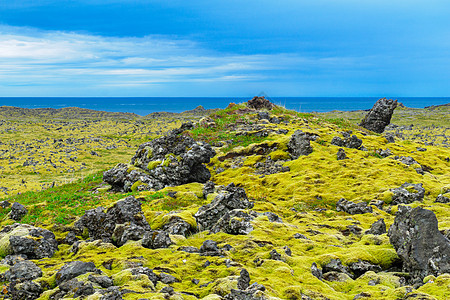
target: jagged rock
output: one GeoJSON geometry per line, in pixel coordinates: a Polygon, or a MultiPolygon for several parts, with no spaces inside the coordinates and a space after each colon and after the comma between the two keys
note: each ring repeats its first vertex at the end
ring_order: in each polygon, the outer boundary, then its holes
{"type": "Polygon", "coordinates": [[[399,156],[395,156],[394,159],[398,160],[402,163],[406,165],[411,166],[409,165],[420,164],[413,158],[408,156],[408,157],[403,156],[397,157],[399,156]]]}
{"type": "Polygon", "coordinates": [[[283,249],[286,255],[291,256],[292,256],[292,252],[290,248],[287,246],[283,246],[283,249]]]}
{"type": "Polygon", "coordinates": [[[237,286],[239,290],[244,290],[248,288],[250,283],[250,277],[249,273],[246,269],[242,269],[238,278],[238,282],[237,286]]]}
{"type": "Polygon", "coordinates": [[[31,300],[38,299],[43,291],[42,287],[37,283],[32,281],[26,281],[24,282],[11,285],[10,288],[11,299],[16,300],[31,300]]]}
{"type": "Polygon", "coordinates": [[[301,130],[296,130],[292,136],[287,146],[290,154],[293,159],[297,159],[301,156],[306,156],[312,153],[313,149],[310,143],[311,140],[315,140],[317,136],[302,132],[301,130]]]}
{"type": "Polygon", "coordinates": [[[22,219],[27,213],[28,212],[26,208],[21,204],[17,202],[14,202],[12,206],[11,211],[9,217],[13,220],[18,221],[22,219]]]}
{"type": "Polygon", "coordinates": [[[337,202],[336,206],[336,210],[339,211],[343,211],[350,214],[358,214],[371,213],[373,210],[371,206],[367,205],[367,203],[363,202],[356,203],[351,201],[347,201],[346,199],[342,198],[337,202]]]}
{"type": "Polygon", "coordinates": [[[123,300],[122,293],[119,288],[120,287],[113,286],[111,287],[110,287],[105,290],[99,291],[104,294],[100,297],[100,300],[123,300]]]}
{"type": "Polygon", "coordinates": [[[147,231],[144,236],[142,240],[142,246],[146,248],[154,249],[163,248],[167,248],[172,244],[172,240],[170,238],[168,233],[164,231],[147,231]]]}
{"type": "Polygon", "coordinates": [[[389,125],[392,116],[394,111],[397,106],[397,100],[382,98],[377,101],[372,108],[364,118],[359,125],[374,132],[378,133],[382,133],[387,125],[389,125]]]}
{"type": "Polygon", "coordinates": [[[249,201],[245,192],[243,188],[237,187],[232,183],[226,187],[222,190],[219,193],[209,204],[202,206],[194,216],[197,222],[200,231],[206,230],[210,230],[218,223],[221,218],[231,211],[235,209],[245,209],[252,208],[254,204],[249,201]]]}
{"type": "Polygon", "coordinates": [[[171,284],[179,281],[173,276],[169,274],[164,273],[160,273],[159,277],[161,282],[165,284],[171,284]]]}
{"type": "Polygon", "coordinates": [[[133,189],[146,190],[154,189],[159,190],[168,186],[176,186],[192,182],[198,182],[205,183],[210,179],[211,175],[203,163],[209,163],[210,159],[216,154],[210,145],[202,142],[197,142],[191,138],[179,134],[188,129],[193,128],[185,124],[178,129],[173,130],[167,135],[143,144],[139,146],[135,154],[131,160],[131,165],[124,164],[120,164],[104,173],[103,179],[112,186],[112,189],[116,191],[127,192],[133,189]]]}
{"type": "Polygon", "coordinates": [[[264,111],[262,112],[258,112],[257,116],[258,120],[269,120],[270,118],[270,116],[268,112],[264,112],[264,111]]]}
{"type": "Polygon", "coordinates": [[[210,181],[208,181],[204,184],[203,191],[203,197],[206,199],[208,195],[214,193],[215,189],[215,185],[214,182],[210,181]]]}
{"type": "Polygon", "coordinates": [[[388,147],[387,149],[383,150],[381,149],[377,151],[377,155],[378,153],[381,157],[385,158],[392,155],[392,153],[388,147]]]}
{"type": "Polygon", "coordinates": [[[189,253],[198,253],[201,251],[197,248],[192,246],[182,246],[178,248],[177,251],[181,251],[189,253]]]}
{"type": "Polygon", "coordinates": [[[60,284],[59,285],[59,289],[66,294],[71,293],[73,293],[73,298],[89,296],[88,295],[94,294],[94,289],[91,283],[87,282],[78,281],[78,280],[74,278],[69,280],[65,281],[60,284]]]}
{"type": "Polygon", "coordinates": [[[365,234],[381,235],[385,233],[386,233],[386,225],[383,218],[381,218],[372,224],[370,229],[365,232],[365,234]]]}
{"type": "Polygon", "coordinates": [[[136,267],[138,268],[134,268],[130,269],[131,274],[134,275],[142,275],[140,274],[146,275],[151,282],[155,285],[156,285],[159,278],[152,270],[146,267],[136,267]]]}
{"type": "Polygon", "coordinates": [[[295,239],[302,239],[309,240],[309,238],[304,235],[299,233],[295,233],[294,236],[295,239]]]}
{"type": "Polygon", "coordinates": [[[0,202],[0,207],[4,209],[9,207],[10,206],[11,206],[10,202],[6,200],[4,200],[0,202]]]}
{"type": "Polygon", "coordinates": [[[19,262],[23,262],[23,261],[27,260],[27,257],[28,256],[20,254],[22,255],[9,255],[5,256],[5,257],[1,262],[0,260],[0,264],[4,264],[12,266],[17,263],[19,262]]]}
{"type": "Polygon", "coordinates": [[[281,254],[280,254],[274,249],[272,249],[270,253],[268,254],[270,254],[270,258],[274,260],[283,261],[281,254]]]}
{"type": "Polygon", "coordinates": [[[371,294],[366,292],[362,292],[356,295],[355,296],[353,299],[353,300],[357,300],[362,298],[371,297],[371,294]]]}
{"type": "Polygon", "coordinates": [[[331,140],[331,144],[336,146],[350,148],[358,149],[362,149],[362,140],[360,139],[355,135],[350,136],[349,134],[345,133],[343,133],[344,137],[344,139],[339,138],[341,137],[336,136],[331,140]]]}
{"type": "Polygon", "coordinates": [[[98,272],[98,270],[93,262],[74,261],[72,262],[66,263],[56,274],[55,278],[57,286],[58,284],[59,286],[62,282],[67,281],[76,277],[83,274],[90,272],[98,272]]]}
{"type": "Polygon", "coordinates": [[[437,276],[444,273],[450,273],[450,242],[438,229],[438,222],[436,216],[432,211],[417,207],[413,209],[406,206],[399,206],[393,225],[389,228],[388,235],[391,243],[396,250],[403,263],[403,270],[410,273],[412,283],[417,284],[422,284],[425,276],[432,275],[437,276]]]}
{"type": "Polygon", "coordinates": [[[148,229],[142,227],[135,224],[117,224],[114,230],[112,237],[113,240],[117,246],[121,246],[125,244],[128,240],[139,240],[143,238],[145,233],[148,229]]]}
{"type": "Polygon", "coordinates": [[[64,244],[72,245],[74,243],[79,240],[76,236],[74,232],[70,231],[72,232],[69,232],[66,236],[63,241],[64,244]]]}
{"type": "Polygon", "coordinates": [[[450,203],[450,198],[443,195],[444,194],[439,194],[436,199],[435,202],[438,203],[450,203]]]}
{"type": "Polygon", "coordinates": [[[143,230],[145,231],[150,230],[150,226],[145,218],[141,208],[141,202],[132,196],[128,196],[128,197],[115,203],[114,205],[105,212],[103,207],[99,207],[87,211],[80,219],[75,222],[74,227],[80,234],[86,229],[88,232],[90,238],[95,240],[100,239],[106,242],[113,242],[112,236],[118,224],[135,224],[130,228],[128,228],[127,236],[121,236],[125,233],[126,228],[123,229],[122,235],[118,236],[120,243],[125,242],[127,238],[131,238],[131,239],[140,237],[139,233],[143,230]],[[138,233],[135,235],[130,231],[134,228],[140,228],[138,233]]]}
{"type": "Polygon", "coordinates": [[[16,223],[16,224],[5,226],[0,232],[0,248],[5,249],[6,253],[4,254],[24,255],[29,259],[40,259],[46,257],[53,257],[54,252],[58,250],[58,244],[53,233],[51,231],[25,224],[20,224],[16,223]]]}
{"type": "Polygon", "coordinates": [[[91,274],[88,276],[88,280],[99,285],[103,288],[107,288],[113,286],[113,281],[110,277],[106,276],[98,276],[91,274]]]}
{"type": "Polygon", "coordinates": [[[169,222],[163,225],[160,229],[169,233],[169,234],[176,235],[182,235],[186,237],[187,236],[191,233],[194,232],[194,228],[188,223],[181,218],[177,216],[172,216],[169,222]]]}
{"type": "Polygon", "coordinates": [[[215,241],[211,240],[205,240],[200,248],[200,251],[199,251],[202,256],[219,256],[222,254],[215,241]]]}
{"type": "Polygon", "coordinates": [[[411,203],[415,201],[422,201],[425,193],[425,189],[422,187],[422,183],[417,184],[407,183],[402,184],[399,188],[391,189],[394,195],[392,197],[392,203],[393,205],[402,204],[407,204],[411,203]]]}
{"type": "Polygon", "coordinates": [[[38,278],[43,275],[42,271],[36,264],[31,261],[26,260],[24,261],[20,261],[15,264],[6,272],[5,277],[8,281],[13,282],[21,282],[33,280],[38,278]]]}
{"type": "Polygon", "coordinates": [[[265,297],[264,292],[266,289],[263,285],[255,283],[251,284],[248,288],[244,290],[238,289],[240,290],[231,289],[229,294],[225,295],[224,300],[266,300],[270,298],[266,296],[265,297]]]}
{"type": "Polygon", "coordinates": [[[349,272],[348,267],[344,266],[341,261],[340,259],[331,259],[331,261],[324,266],[323,267],[322,271],[324,275],[329,272],[335,272],[344,273],[348,275],[350,275],[349,272]]]}
{"type": "Polygon", "coordinates": [[[359,260],[358,261],[349,265],[349,267],[350,271],[354,274],[355,278],[357,278],[369,271],[378,272],[382,271],[382,269],[379,265],[375,265],[365,261],[359,260]]]}
{"type": "Polygon", "coordinates": [[[238,235],[245,235],[249,233],[254,229],[250,222],[254,219],[254,218],[242,210],[236,209],[225,213],[214,226],[209,230],[213,233],[216,233],[222,231],[229,234],[238,235]]]}
{"type": "Polygon", "coordinates": [[[345,149],[339,148],[337,154],[337,160],[341,160],[348,159],[348,158],[344,150],[345,149]]]}
{"type": "Polygon", "coordinates": [[[319,268],[318,267],[316,263],[314,261],[311,267],[311,271],[312,275],[321,280],[322,280],[322,276],[323,274],[321,269],[319,268]]]}
{"type": "Polygon", "coordinates": [[[265,109],[270,110],[276,106],[264,97],[258,97],[256,96],[247,102],[247,107],[250,108],[258,110],[265,109]]]}
{"type": "Polygon", "coordinates": [[[272,212],[265,212],[261,215],[267,216],[270,222],[272,222],[283,223],[282,219],[279,216],[272,212]]]}

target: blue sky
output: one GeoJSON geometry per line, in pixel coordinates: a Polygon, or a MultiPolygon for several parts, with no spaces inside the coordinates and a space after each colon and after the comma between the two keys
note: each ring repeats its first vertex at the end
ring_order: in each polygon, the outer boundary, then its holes
{"type": "Polygon", "coordinates": [[[446,0],[410,1],[360,0],[284,0],[272,1],[260,0],[184,1],[60,0],[20,1],[8,0],[0,3],[0,96],[250,96],[264,92],[271,96],[450,96],[450,2],[446,0]]]}

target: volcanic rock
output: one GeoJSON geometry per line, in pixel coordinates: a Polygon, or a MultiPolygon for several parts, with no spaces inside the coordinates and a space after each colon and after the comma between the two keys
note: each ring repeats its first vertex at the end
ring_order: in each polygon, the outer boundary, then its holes
{"type": "Polygon", "coordinates": [[[422,284],[424,277],[431,275],[438,276],[444,273],[450,273],[450,241],[439,231],[437,218],[433,212],[420,207],[412,208],[405,206],[399,206],[393,225],[389,228],[388,235],[391,243],[396,250],[403,263],[403,270],[410,273],[412,283],[417,284],[422,284]]]}
{"type": "Polygon", "coordinates": [[[389,125],[392,116],[394,111],[397,106],[397,100],[382,98],[377,101],[372,108],[364,118],[359,125],[374,132],[378,133],[382,133],[387,125],[389,125]]]}

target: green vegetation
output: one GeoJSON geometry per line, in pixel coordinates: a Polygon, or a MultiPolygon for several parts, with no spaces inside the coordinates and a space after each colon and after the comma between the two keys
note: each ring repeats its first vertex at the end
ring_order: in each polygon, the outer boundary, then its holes
{"type": "MultiPolygon", "coordinates": [[[[165,295],[157,292],[167,285],[158,282],[156,286],[144,275],[132,275],[128,269],[137,265],[168,273],[179,280],[171,285],[177,293],[169,299],[219,299],[238,285],[236,279],[243,267],[250,273],[251,282],[265,285],[265,293],[275,299],[301,299],[303,294],[315,299],[353,299],[358,293],[369,293],[372,299],[402,299],[408,288],[402,285],[399,273],[388,271],[400,260],[385,234],[379,236],[363,234],[376,221],[383,217],[388,227],[393,223],[397,206],[388,207],[392,200],[392,190],[406,182],[422,183],[426,191],[424,201],[412,203],[411,207],[422,206],[436,213],[441,231],[450,231],[450,216],[448,204],[434,203],[437,195],[450,191],[450,149],[437,144],[426,145],[407,133],[391,144],[381,135],[371,133],[357,125],[358,113],[303,114],[277,107],[268,113],[283,120],[278,125],[258,119],[256,112],[247,108],[245,104],[236,104],[200,120],[195,128],[182,133],[214,145],[217,154],[207,166],[216,185],[234,184],[244,188],[257,213],[273,212],[282,218],[283,223],[271,222],[267,216],[260,214],[252,221],[253,230],[247,235],[233,235],[222,233],[195,232],[187,236],[172,235],[173,246],[163,249],[144,249],[138,241],[130,241],[121,247],[98,241],[81,241],[76,253],[69,251],[70,246],[62,245],[52,258],[35,261],[45,273],[40,280],[47,289],[40,299],[48,299],[55,290],[55,273],[69,260],[91,261],[123,289],[134,291],[124,294],[124,299],[164,299],[165,295]],[[313,262],[323,266],[337,257],[346,265],[362,260],[382,266],[383,272],[368,272],[358,278],[345,278],[342,282],[320,280],[312,275],[310,269],[313,262]],[[297,129],[318,136],[311,144],[313,152],[292,161],[287,149],[290,137],[297,129]],[[384,201],[386,209],[373,208],[373,213],[352,215],[336,211],[336,202],[341,198],[356,202],[384,201]],[[367,151],[345,148],[348,159],[337,161],[336,154],[339,148],[331,144],[332,138],[348,130],[361,139],[367,151]],[[227,244],[234,247],[222,257],[203,256],[176,250],[186,246],[200,247],[205,240],[214,240],[222,247],[227,244]],[[257,166],[272,160],[284,167],[290,171],[259,173],[257,166]],[[394,156],[410,156],[422,166],[432,167],[422,174],[416,172],[417,165],[408,166],[396,160],[394,156]],[[378,150],[390,148],[393,155],[383,158],[378,150]],[[270,253],[274,250],[281,254],[282,261],[271,259],[270,253]],[[292,256],[285,254],[284,246],[291,248],[292,256]],[[293,238],[296,233],[304,235],[307,239],[293,238]],[[357,228],[358,233],[352,233],[348,228],[357,228]]],[[[196,229],[195,214],[201,206],[211,202],[216,194],[203,195],[203,184],[193,183],[156,191],[139,191],[137,183],[130,193],[112,193],[102,181],[102,172],[120,162],[129,162],[139,144],[179,125],[185,118],[164,116],[164,121],[155,117],[139,120],[122,119],[61,121],[50,119],[5,121],[0,127],[1,141],[11,141],[0,145],[3,151],[1,184],[9,189],[3,200],[22,203],[29,210],[21,222],[52,230],[59,238],[63,238],[76,220],[86,210],[101,206],[106,209],[120,199],[132,195],[141,200],[143,212],[152,229],[160,229],[176,215],[196,229]],[[58,157],[69,150],[75,161],[64,159],[65,163],[76,171],[70,172],[62,167],[58,157]],[[94,140],[85,144],[66,139],[76,137],[94,140]],[[22,165],[32,159],[47,163],[40,165],[22,165]],[[52,168],[48,158],[58,167],[52,168]],[[91,149],[100,155],[91,155],[91,149]],[[49,187],[54,180],[57,185],[49,187]]],[[[438,141],[432,134],[446,131],[448,110],[435,108],[435,128],[425,129],[433,117],[433,113],[406,109],[397,110],[393,123],[402,115],[412,111],[415,116],[427,116],[428,122],[419,117],[414,127],[438,141]]],[[[449,299],[450,275],[445,274],[435,278],[428,278],[425,285],[414,291],[433,299],[449,299]]],[[[14,223],[8,216],[10,208],[0,209],[0,226],[14,223]]],[[[153,169],[163,161],[149,163],[148,168],[153,169]]],[[[100,298],[98,293],[87,299],[100,298]]],[[[82,274],[78,280],[88,280],[82,274]]]]}

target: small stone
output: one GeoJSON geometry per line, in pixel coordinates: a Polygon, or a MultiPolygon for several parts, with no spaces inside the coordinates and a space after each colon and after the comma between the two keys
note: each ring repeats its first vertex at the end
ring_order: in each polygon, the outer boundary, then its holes
{"type": "Polygon", "coordinates": [[[339,148],[337,154],[337,160],[341,160],[348,159],[348,158],[343,148],[339,148]]]}
{"type": "Polygon", "coordinates": [[[381,235],[387,232],[386,229],[386,225],[383,218],[380,219],[372,224],[370,229],[364,233],[366,234],[381,235]]]}
{"type": "Polygon", "coordinates": [[[322,278],[322,270],[318,268],[317,264],[314,261],[311,267],[311,271],[312,275],[321,280],[322,278]]]}
{"type": "Polygon", "coordinates": [[[164,273],[160,273],[159,277],[161,282],[165,284],[171,284],[179,281],[173,276],[169,274],[164,273]]]}
{"type": "Polygon", "coordinates": [[[11,209],[10,216],[9,214],[10,219],[17,221],[21,220],[27,213],[28,212],[26,208],[21,204],[17,202],[14,202],[11,209]]]}
{"type": "Polygon", "coordinates": [[[271,249],[270,255],[271,259],[275,260],[282,261],[282,258],[281,254],[279,254],[274,248],[272,251],[271,249]]]}

